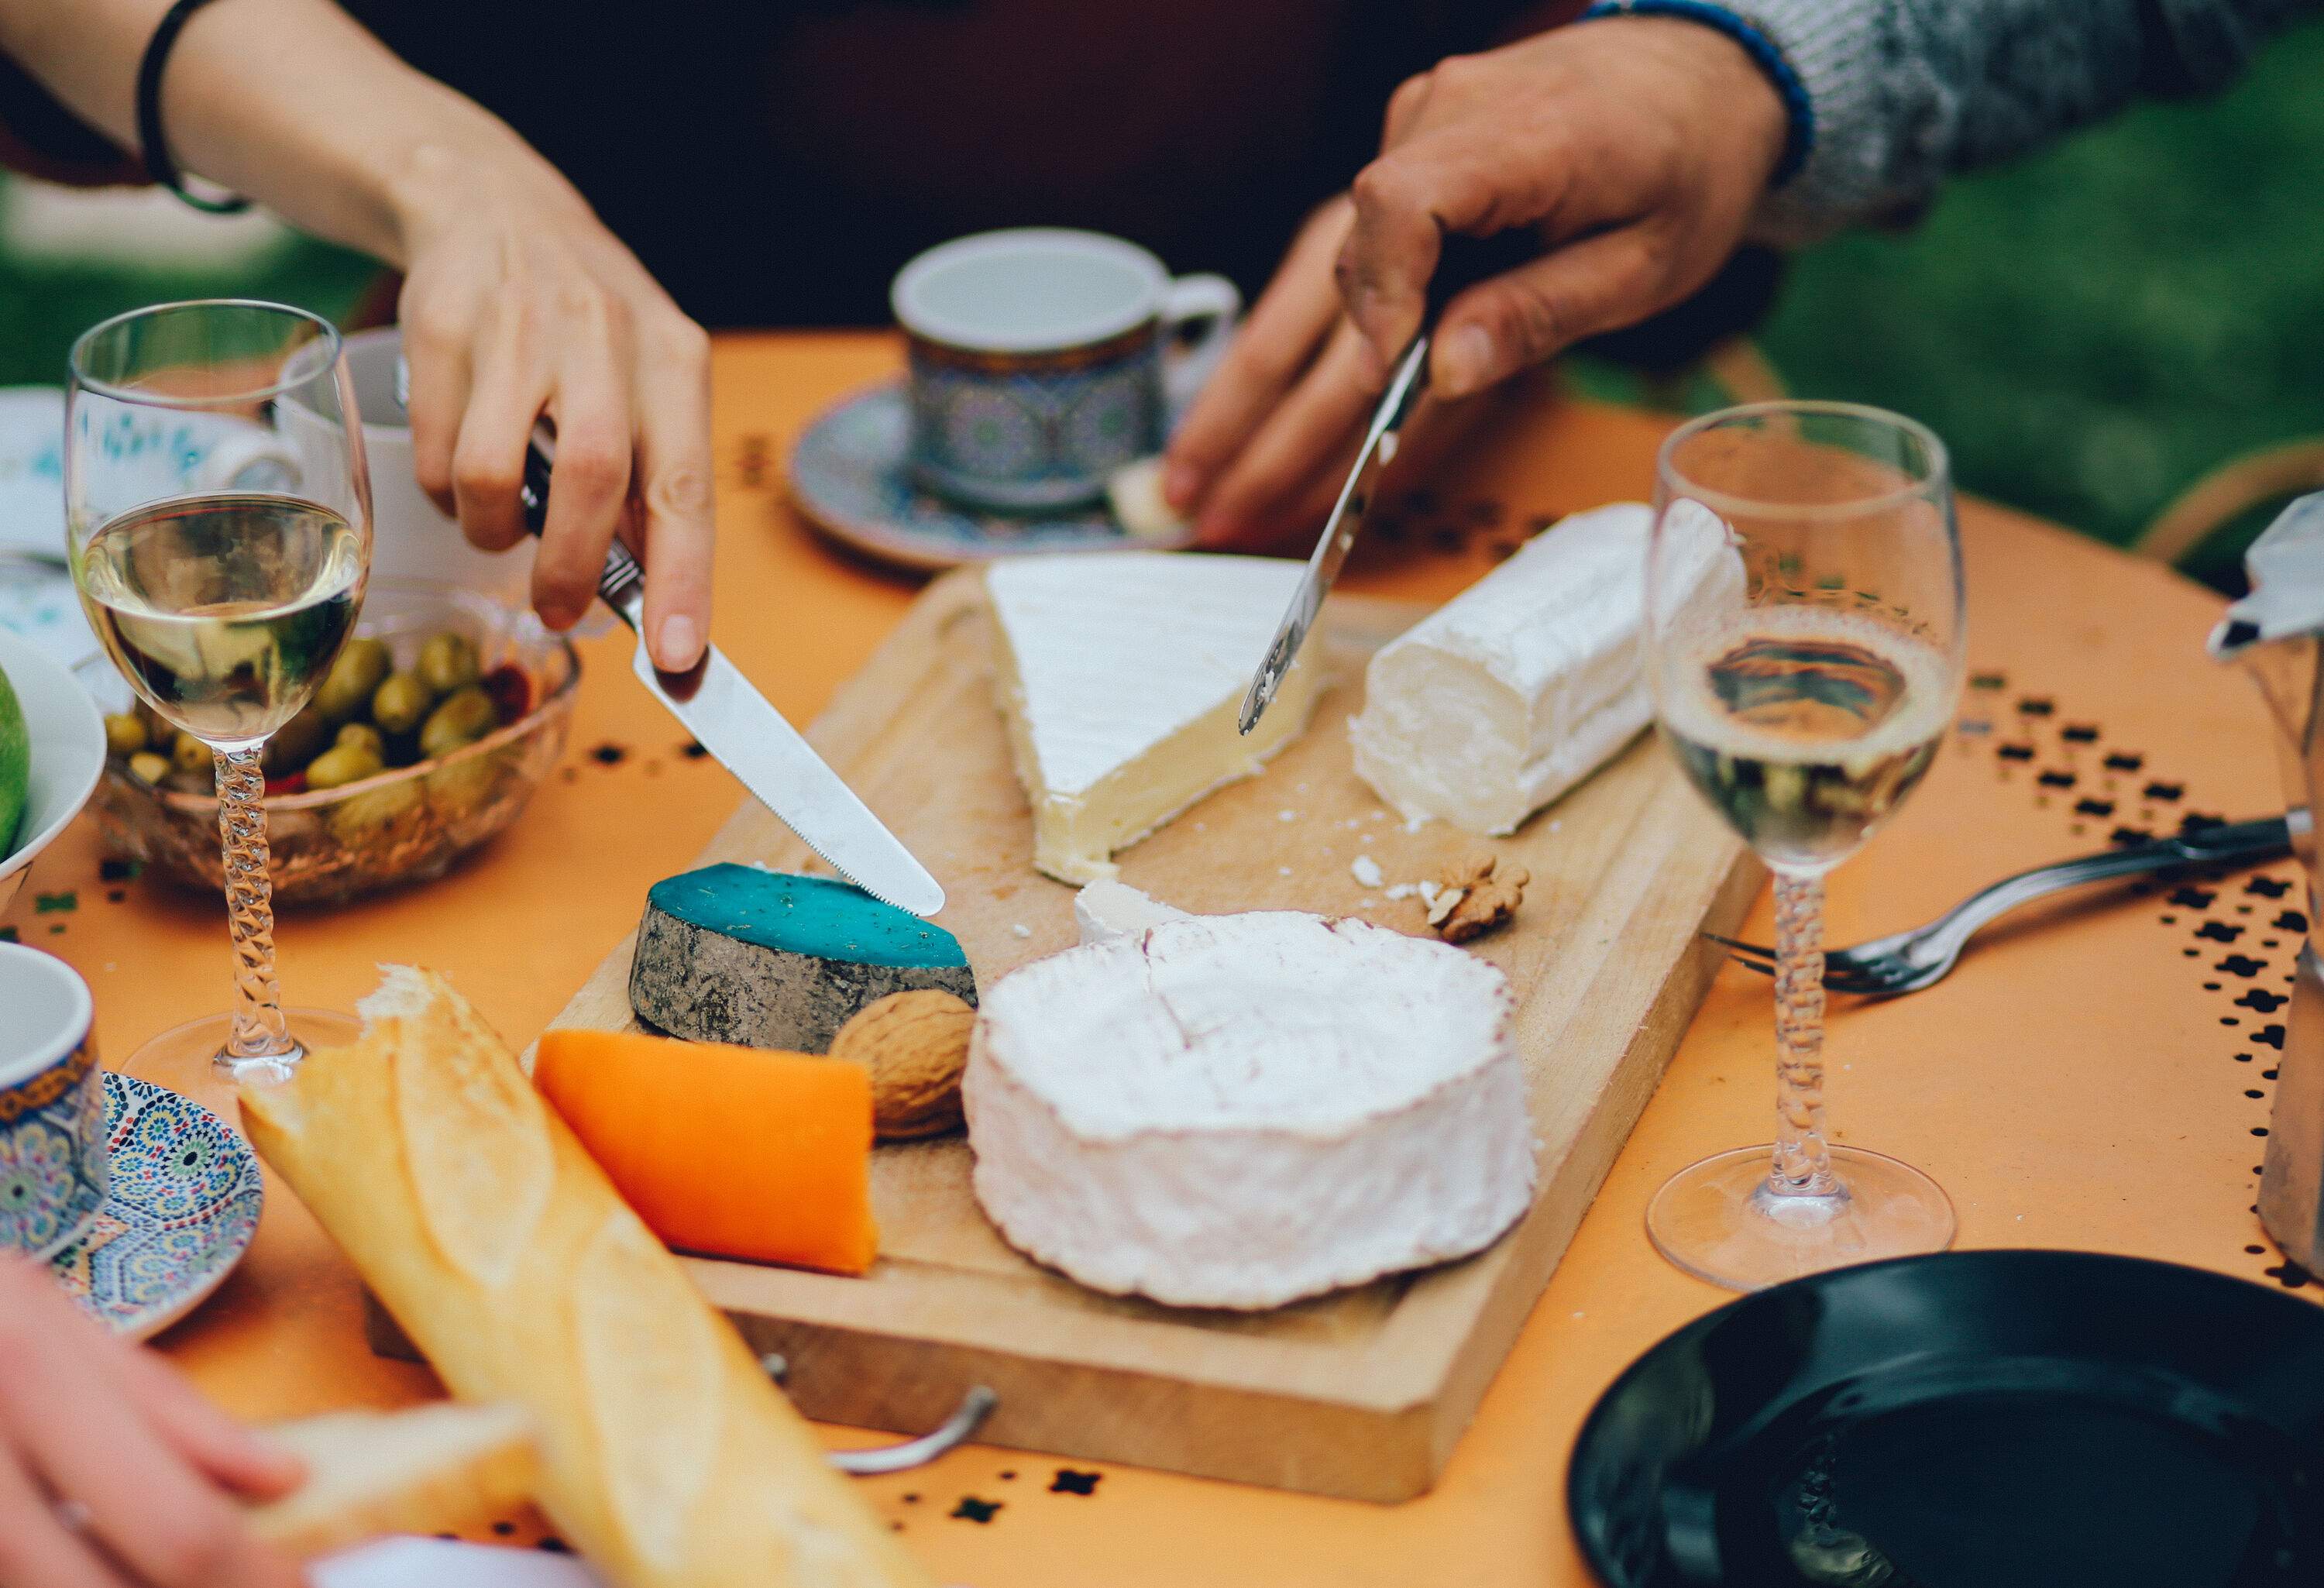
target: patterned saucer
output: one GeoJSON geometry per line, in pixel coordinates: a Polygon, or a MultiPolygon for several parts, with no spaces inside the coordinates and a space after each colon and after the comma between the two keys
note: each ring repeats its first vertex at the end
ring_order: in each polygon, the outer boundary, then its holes
{"type": "Polygon", "coordinates": [[[813,419],[792,450],[788,475],[793,499],[808,520],[835,539],[883,560],[918,568],[937,569],[1026,553],[1160,549],[1176,544],[1137,537],[1120,524],[1103,503],[1056,513],[1020,516],[965,508],[920,489],[906,468],[910,414],[904,383],[895,380],[844,399],[813,419]]]}
{"type": "Polygon", "coordinates": [[[143,1080],[107,1072],[104,1075],[110,1183],[106,1199],[88,1233],[50,1260],[51,1270],[82,1308],[130,1339],[144,1339],[184,1316],[216,1289],[244,1255],[255,1232],[263,1198],[260,1168],[250,1144],[218,1115],[181,1094],[143,1080]]]}

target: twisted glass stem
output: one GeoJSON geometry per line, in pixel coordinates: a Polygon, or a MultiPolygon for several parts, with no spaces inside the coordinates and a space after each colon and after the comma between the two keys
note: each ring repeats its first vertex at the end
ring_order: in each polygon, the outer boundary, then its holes
{"type": "Polygon", "coordinates": [[[1778,871],[1775,879],[1777,965],[1775,988],[1778,1092],[1775,1142],[1768,1192],[1780,1196],[1828,1196],[1837,1189],[1824,1133],[1822,1043],[1824,1014],[1822,930],[1823,885],[1821,876],[1778,871]]]}
{"type": "Polygon", "coordinates": [[[220,1061],[231,1066],[247,1061],[285,1060],[298,1056],[281,1009],[274,962],[273,921],[261,746],[254,743],[235,749],[214,748],[226,893],[235,955],[236,994],[231,1034],[220,1061]]]}

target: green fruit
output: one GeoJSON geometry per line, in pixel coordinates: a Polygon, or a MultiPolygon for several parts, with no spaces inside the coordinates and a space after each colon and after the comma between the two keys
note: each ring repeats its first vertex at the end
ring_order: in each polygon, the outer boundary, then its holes
{"type": "Polygon", "coordinates": [[[434,693],[420,677],[411,673],[395,673],[381,683],[372,697],[372,719],[384,734],[392,735],[414,732],[425,719],[435,699],[434,693]]]}
{"type": "Polygon", "coordinates": [[[176,734],[171,752],[173,769],[189,776],[198,773],[207,778],[214,773],[214,755],[209,746],[190,734],[180,731],[176,734]]]}
{"type": "Polygon", "coordinates": [[[471,686],[452,695],[432,712],[420,731],[420,748],[424,758],[442,757],[478,739],[499,725],[497,713],[489,697],[480,688],[471,686]]]}
{"type": "Polygon", "coordinates": [[[383,736],[376,727],[367,723],[351,722],[340,726],[335,740],[336,746],[361,748],[380,758],[384,764],[385,748],[383,736]]]}
{"type": "Polygon", "coordinates": [[[354,845],[388,842],[409,829],[425,811],[421,789],[411,780],[392,780],[373,789],[349,795],[330,806],[327,820],[331,832],[344,843],[354,845]]]}
{"type": "Polygon", "coordinates": [[[392,669],[392,658],[384,641],[368,637],[348,641],[314,696],[313,708],[332,725],[346,722],[360,716],[392,669]]]}
{"type": "Polygon", "coordinates": [[[465,634],[447,630],[430,635],[420,650],[415,670],[427,684],[440,695],[447,695],[477,683],[483,674],[476,647],[465,634]]]}
{"type": "Polygon", "coordinates": [[[13,852],[29,796],[30,763],[29,733],[17,697],[5,672],[0,672],[0,858],[13,852]]]}
{"type": "Polygon", "coordinates": [[[145,750],[151,741],[144,718],[134,712],[106,715],[104,723],[109,755],[125,758],[145,750]]]}
{"type": "Polygon", "coordinates": [[[300,770],[330,743],[330,729],[318,707],[310,704],[277,731],[265,744],[263,760],[263,770],[269,778],[284,777],[300,770]]]}
{"type": "Polygon", "coordinates": [[[359,744],[338,744],[317,755],[306,769],[308,789],[327,789],[346,785],[377,774],[384,769],[383,760],[377,752],[359,744]]]}
{"type": "Polygon", "coordinates": [[[128,761],[128,770],[133,776],[150,786],[158,786],[172,772],[170,759],[155,752],[146,751],[132,755],[128,761]]]}

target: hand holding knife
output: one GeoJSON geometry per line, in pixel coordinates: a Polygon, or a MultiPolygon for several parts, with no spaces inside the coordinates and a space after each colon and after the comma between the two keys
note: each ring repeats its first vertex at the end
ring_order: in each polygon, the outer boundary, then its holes
{"type": "MultiPolygon", "coordinates": [[[[653,665],[643,634],[644,579],[640,565],[617,538],[608,548],[596,594],[639,637],[632,661],[636,676],[709,752],[802,840],[846,880],[891,905],[925,918],[942,910],[945,896],[940,885],[758,690],[711,644],[694,667],[681,673],[663,672],[653,665]]],[[[537,426],[525,457],[520,497],[526,529],[538,537],[546,520],[555,443],[544,425],[537,426]]],[[[400,364],[396,377],[399,402],[408,394],[408,373],[400,364]]]]}
{"type": "Polygon", "coordinates": [[[1302,580],[1245,697],[1239,717],[1240,732],[1250,734],[1273,699],[1320,611],[1322,602],[1338,577],[1375,502],[1380,476],[1396,454],[1402,430],[1427,385],[1432,335],[1438,315],[1452,299],[1469,287],[1517,265],[1539,252],[1540,241],[1529,227],[1482,239],[1446,234],[1431,282],[1422,326],[1394,365],[1349,475],[1323,530],[1302,580]]]}

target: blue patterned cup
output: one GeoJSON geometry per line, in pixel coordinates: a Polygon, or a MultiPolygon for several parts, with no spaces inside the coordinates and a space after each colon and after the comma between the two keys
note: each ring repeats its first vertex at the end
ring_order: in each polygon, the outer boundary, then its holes
{"type": "Polygon", "coordinates": [[[63,962],[30,947],[0,943],[0,1248],[42,1260],[83,1234],[105,1202],[108,1186],[105,1091],[92,1034],[93,1003],[86,983],[63,962]]]}
{"type": "Polygon", "coordinates": [[[891,306],[908,337],[912,423],[911,469],[922,487],[968,504],[1019,512],[1055,511],[1096,499],[1115,470],[1161,450],[1171,421],[1222,355],[1241,302],[1234,284],[1216,274],[1172,278],[1153,254],[1122,239],[1065,228],[1019,228],[963,237],[924,253],[906,266],[892,286],[891,306]]]}

